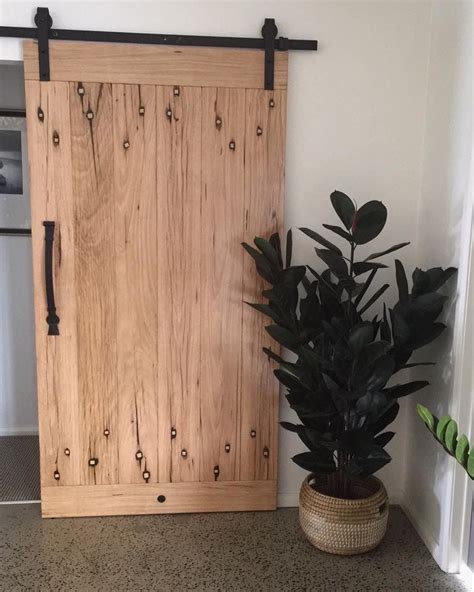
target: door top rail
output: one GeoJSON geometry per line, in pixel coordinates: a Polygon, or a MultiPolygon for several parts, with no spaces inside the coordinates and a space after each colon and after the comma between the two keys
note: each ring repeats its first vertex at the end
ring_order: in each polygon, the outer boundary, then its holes
{"type": "Polygon", "coordinates": [[[45,81],[49,80],[49,61],[48,40],[55,40],[141,44],[228,48],[260,49],[265,52],[264,80],[264,89],[273,91],[274,69],[274,52],[293,50],[314,51],[318,50],[318,40],[289,39],[284,37],[277,37],[278,31],[273,18],[266,18],[261,31],[262,38],[208,36],[121,32],[62,29],[52,28],[53,21],[47,8],[37,8],[35,19],[36,27],[20,27],[0,26],[0,37],[9,37],[38,40],[38,45],[40,68],[40,79],[45,81]]]}

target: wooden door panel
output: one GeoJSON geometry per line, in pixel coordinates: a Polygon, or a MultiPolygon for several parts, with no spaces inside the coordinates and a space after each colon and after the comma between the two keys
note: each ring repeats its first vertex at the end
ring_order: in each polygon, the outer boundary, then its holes
{"type": "Polygon", "coordinates": [[[241,386],[241,337],[243,303],[241,293],[243,266],[243,250],[241,246],[244,216],[245,89],[206,89],[202,90],[202,156],[201,233],[201,355],[202,362],[201,391],[201,418],[202,434],[201,481],[232,481],[238,479],[239,409],[241,386]]]}
{"type": "Polygon", "coordinates": [[[156,102],[154,86],[112,85],[113,93],[114,213],[115,256],[116,260],[115,283],[117,317],[117,384],[119,449],[118,482],[123,483],[139,483],[158,480],[158,421],[157,398],[157,285],[158,277],[157,254],[156,143],[156,102]]]}
{"type": "MultiPolygon", "coordinates": [[[[277,91],[272,93],[256,90],[246,90],[246,97],[245,212],[244,240],[251,244],[255,236],[268,237],[282,228],[282,197],[284,189],[284,173],[286,105],[286,93],[277,91]]],[[[278,386],[273,375],[274,364],[262,355],[262,347],[275,348],[274,343],[263,328],[270,322],[253,308],[246,306],[243,311],[242,353],[241,440],[240,479],[275,479],[277,468],[277,446],[278,386]]],[[[256,272],[254,264],[250,257],[245,257],[243,276],[243,300],[251,302],[264,302],[261,293],[265,283],[256,272]]]]}
{"type": "MultiPolygon", "coordinates": [[[[240,244],[258,235],[266,237],[281,227],[286,103],[286,90],[262,91],[263,52],[173,50],[169,48],[97,47],[97,64],[91,62],[90,44],[52,45],[52,76],[65,81],[26,81],[29,136],[43,516],[270,509],[276,505],[276,481],[278,390],[271,363],[262,356],[261,347],[272,345],[263,327],[268,323],[243,302],[259,300],[263,285],[240,244]],[[54,282],[61,335],[47,336],[44,266],[44,220],[55,221],[54,282]],[[77,46],[84,46],[83,61],[77,61],[77,46]]],[[[32,50],[36,44],[25,43],[27,77],[35,77],[32,50]]],[[[286,88],[286,64],[276,74],[286,88]]]]}
{"type": "Polygon", "coordinates": [[[201,89],[186,87],[157,87],[157,199],[159,204],[157,219],[158,269],[158,367],[159,445],[160,455],[159,482],[200,481],[201,423],[200,419],[201,359],[200,328],[201,324],[200,297],[201,258],[200,253],[201,209],[201,89]]]}
{"type": "Polygon", "coordinates": [[[116,483],[118,475],[117,386],[116,309],[114,227],[115,206],[114,193],[114,155],[110,145],[113,135],[112,86],[108,84],[81,84],[84,94],[80,94],[78,85],[70,82],[70,101],[73,197],[75,214],[75,257],[77,316],[79,410],[80,416],[80,450],[81,484],[101,484],[116,483]]]}

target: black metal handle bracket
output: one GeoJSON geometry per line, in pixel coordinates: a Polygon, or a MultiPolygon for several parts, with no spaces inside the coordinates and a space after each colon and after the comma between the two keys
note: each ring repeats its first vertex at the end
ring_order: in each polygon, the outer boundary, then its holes
{"type": "Polygon", "coordinates": [[[37,26],[38,30],[37,34],[38,44],[39,68],[39,77],[41,81],[50,81],[49,41],[50,31],[53,22],[48,9],[39,7],[38,6],[34,21],[37,26]]]}
{"type": "Polygon", "coordinates": [[[275,40],[278,33],[278,29],[275,24],[275,19],[271,18],[266,18],[262,30],[262,35],[264,39],[264,90],[274,90],[274,78],[275,44],[275,40]]]}
{"type": "Polygon", "coordinates": [[[59,336],[59,326],[60,319],[56,312],[54,292],[53,269],[53,249],[55,226],[55,222],[51,221],[44,221],[43,224],[45,228],[45,279],[47,306],[48,315],[46,319],[48,326],[48,335],[59,336]]]}

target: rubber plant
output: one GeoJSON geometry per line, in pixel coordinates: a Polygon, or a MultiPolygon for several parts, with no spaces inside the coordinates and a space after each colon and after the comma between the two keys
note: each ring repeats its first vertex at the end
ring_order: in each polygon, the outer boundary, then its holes
{"type": "Polygon", "coordinates": [[[320,271],[311,265],[292,265],[292,231],[288,231],[284,260],[279,235],[274,233],[269,240],[256,237],[253,246],[243,243],[245,249],[254,260],[258,274],[270,285],[263,290],[264,302],[247,304],[272,319],[266,330],[277,343],[293,353],[290,362],[270,348],[264,348],[264,353],[279,364],[274,374],[286,390],[286,398],[301,423],[282,422],[282,426],[298,435],[309,450],[293,457],[294,463],[311,472],[327,475],[329,496],[352,498],[351,483],[354,477],[363,478],[377,471],[392,459],[385,448],[395,433],[386,429],[395,419],[399,410],[399,399],[420,390],[430,384],[424,380],[405,382],[389,381],[402,370],[432,362],[410,363],[412,354],[441,335],[446,326],[438,320],[446,299],[438,290],[457,271],[453,268],[414,269],[410,290],[403,264],[395,259],[395,276],[398,287],[398,302],[391,308],[384,303],[375,315],[374,308],[389,287],[386,283],[375,289],[375,280],[380,270],[389,266],[382,260],[410,243],[404,242],[358,260],[359,247],[371,242],[382,232],[387,220],[387,208],[379,201],[370,201],[358,208],[353,200],[338,190],[329,197],[342,225],[322,224],[346,247],[346,253],[331,240],[308,228],[299,229],[317,244],[315,252],[325,269],[320,271]]]}
{"type": "Polygon", "coordinates": [[[416,410],[428,429],[448,454],[454,457],[457,461],[465,470],[469,477],[474,481],[474,446],[470,446],[469,440],[465,434],[461,435],[458,439],[458,427],[457,422],[448,415],[445,415],[439,419],[431,413],[429,409],[419,403],[416,410]]]}

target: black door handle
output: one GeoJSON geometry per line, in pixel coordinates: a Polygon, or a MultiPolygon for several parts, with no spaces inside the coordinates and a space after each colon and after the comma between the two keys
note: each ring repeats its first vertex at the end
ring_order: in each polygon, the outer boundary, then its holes
{"type": "Polygon", "coordinates": [[[46,319],[48,326],[48,335],[59,335],[59,329],[58,325],[60,321],[59,317],[56,313],[55,299],[54,294],[53,269],[53,247],[55,226],[55,222],[51,221],[44,221],[43,224],[45,228],[45,279],[47,306],[48,315],[46,319]]]}

